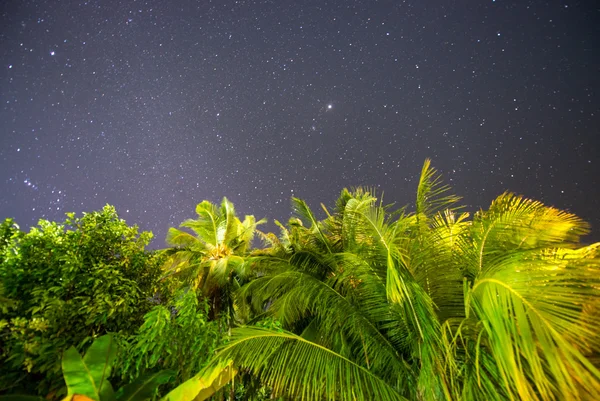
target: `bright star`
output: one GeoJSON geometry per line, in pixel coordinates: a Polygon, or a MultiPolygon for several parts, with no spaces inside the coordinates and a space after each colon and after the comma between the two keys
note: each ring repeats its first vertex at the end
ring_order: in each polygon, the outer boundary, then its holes
{"type": "Polygon", "coordinates": [[[55,51],[51,51],[50,54],[52,56],[56,55],[55,54],[55,51]]]}
{"type": "Polygon", "coordinates": [[[332,104],[328,104],[327,107],[327,109],[332,109],[333,105],[332,107],[332,104]]]}

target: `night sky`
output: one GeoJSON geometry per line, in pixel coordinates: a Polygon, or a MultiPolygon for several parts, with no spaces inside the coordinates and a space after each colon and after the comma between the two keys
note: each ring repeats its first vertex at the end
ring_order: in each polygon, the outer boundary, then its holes
{"type": "Polygon", "coordinates": [[[38,1],[1,0],[0,10],[0,218],[12,217],[25,229],[41,218],[63,220],[65,212],[93,211],[112,203],[127,222],[155,232],[153,247],[162,247],[167,229],[195,215],[194,206],[205,198],[217,203],[224,195],[234,202],[238,213],[288,221],[291,195],[303,198],[318,212],[320,202],[331,205],[343,187],[367,185],[384,192],[384,200],[402,205],[414,202],[417,179],[424,159],[429,157],[470,211],[488,207],[491,200],[507,189],[575,213],[591,223],[595,234],[584,241],[600,240],[600,106],[600,4],[596,1],[504,1],[500,0],[330,1],[38,1]]]}

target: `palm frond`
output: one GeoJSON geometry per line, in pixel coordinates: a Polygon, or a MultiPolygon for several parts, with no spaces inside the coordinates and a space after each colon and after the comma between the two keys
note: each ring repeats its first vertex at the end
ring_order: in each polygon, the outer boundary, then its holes
{"type": "Polygon", "coordinates": [[[476,276],[486,269],[487,264],[493,265],[494,258],[501,258],[515,253],[533,250],[541,251],[550,247],[574,247],[579,236],[587,232],[588,225],[576,216],[544,205],[540,202],[534,201],[509,193],[505,193],[493,201],[488,211],[481,211],[475,214],[469,235],[459,239],[459,246],[465,268],[470,276],[476,276]]]}
{"type": "Polygon", "coordinates": [[[179,276],[184,281],[196,275],[202,263],[203,253],[187,248],[171,249],[164,254],[169,255],[162,266],[162,269],[165,273],[162,278],[173,276],[179,276]]]}
{"type": "Polygon", "coordinates": [[[337,270],[334,262],[331,258],[321,254],[307,250],[303,250],[295,253],[289,258],[289,264],[297,270],[319,278],[324,279],[332,274],[337,270]]]}
{"type": "Polygon", "coordinates": [[[406,377],[407,373],[399,355],[397,351],[389,341],[357,306],[351,302],[351,298],[344,294],[343,290],[360,283],[351,283],[333,288],[324,282],[299,272],[291,271],[280,274],[269,285],[277,285],[282,295],[273,302],[271,310],[282,323],[287,324],[299,321],[306,317],[311,316],[317,317],[319,328],[327,342],[333,342],[334,336],[343,335],[347,352],[346,356],[350,357],[383,377],[406,377]]]}
{"type": "Polygon", "coordinates": [[[224,196],[219,210],[217,230],[217,237],[218,243],[225,244],[229,244],[238,237],[238,228],[241,223],[236,216],[234,205],[224,196]]]}
{"type": "Polygon", "coordinates": [[[368,213],[370,208],[374,207],[377,199],[373,197],[368,193],[360,193],[347,201],[341,218],[342,222],[341,226],[342,230],[341,237],[345,249],[351,249],[355,246],[360,243],[364,244],[367,238],[363,229],[364,225],[363,216],[368,213]]]}
{"type": "Polygon", "coordinates": [[[468,296],[469,306],[482,322],[487,335],[485,339],[502,378],[505,391],[513,397],[524,399],[554,400],[565,394],[570,394],[573,400],[588,399],[581,391],[584,387],[593,399],[600,399],[600,371],[587,360],[584,353],[600,349],[600,315],[592,316],[585,314],[583,307],[592,300],[600,300],[600,261],[596,259],[571,260],[565,267],[545,260],[531,260],[520,254],[513,258],[504,258],[493,268],[489,268],[475,282],[468,296]]]}
{"type": "Polygon", "coordinates": [[[460,237],[466,234],[470,226],[466,219],[469,214],[463,214],[457,217],[452,211],[447,210],[443,213],[438,213],[430,222],[430,228],[425,231],[421,231],[419,236],[411,240],[409,251],[410,269],[416,281],[427,293],[435,304],[437,314],[442,322],[447,319],[464,317],[463,286],[463,273],[458,253],[460,249],[457,245],[460,237]]]}
{"type": "Polygon", "coordinates": [[[235,238],[234,237],[236,245],[234,247],[234,252],[243,254],[249,249],[252,244],[255,235],[258,231],[256,226],[267,223],[267,220],[263,218],[257,222],[253,215],[246,215],[243,221],[240,223],[238,219],[237,234],[235,238]]]}
{"type": "Polygon", "coordinates": [[[280,231],[280,235],[282,243],[288,245],[290,244],[290,240],[289,231],[282,223],[277,220],[274,220],[275,224],[279,227],[280,231]]]}
{"type": "Polygon", "coordinates": [[[379,400],[406,400],[398,392],[393,383],[387,383],[367,369],[340,355],[324,347],[291,333],[274,331],[253,327],[233,329],[231,341],[219,351],[217,358],[224,360],[232,359],[236,368],[248,370],[265,384],[273,388],[274,392],[278,394],[298,397],[302,399],[315,400],[319,399],[348,401],[379,400]]]}
{"type": "Polygon", "coordinates": [[[306,202],[298,198],[292,197],[292,207],[295,214],[304,219],[311,224],[311,229],[316,232],[321,244],[326,248],[329,253],[331,253],[331,249],[327,238],[323,232],[321,228],[321,224],[317,221],[314,215],[311,210],[306,203],[306,202]]]}
{"type": "Polygon", "coordinates": [[[218,244],[218,239],[217,234],[219,221],[217,220],[219,212],[215,205],[210,202],[205,200],[196,206],[197,219],[188,219],[181,224],[182,227],[186,227],[192,229],[197,235],[200,240],[213,247],[218,244]]]}
{"type": "Polygon", "coordinates": [[[482,323],[474,319],[467,318],[463,319],[448,319],[443,326],[444,336],[444,358],[446,365],[444,376],[450,387],[451,399],[504,401],[510,398],[507,392],[498,385],[502,380],[492,356],[487,349],[480,346],[483,330],[482,323]]]}
{"type": "Polygon", "coordinates": [[[170,227],[167,233],[166,239],[166,243],[170,246],[181,247],[196,247],[201,249],[204,248],[204,244],[201,240],[187,232],[170,227]]]}
{"type": "Polygon", "coordinates": [[[416,211],[417,217],[423,216],[427,219],[431,218],[439,211],[449,208],[462,198],[451,194],[446,194],[450,191],[450,187],[442,182],[441,176],[435,169],[431,167],[431,163],[430,159],[426,159],[423,165],[417,188],[416,207],[416,211]]]}

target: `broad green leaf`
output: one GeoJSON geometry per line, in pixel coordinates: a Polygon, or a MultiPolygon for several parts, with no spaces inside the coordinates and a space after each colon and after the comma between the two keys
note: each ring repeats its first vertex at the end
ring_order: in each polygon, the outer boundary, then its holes
{"type": "Polygon", "coordinates": [[[207,366],[203,371],[180,385],[164,397],[162,401],[204,401],[210,397],[221,388],[232,380],[238,372],[233,366],[233,361],[225,362],[221,361],[214,364],[207,366]]]}
{"type": "Polygon", "coordinates": [[[115,398],[119,401],[142,401],[150,399],[154,396],[156,390],[159,385],[166,383],[172,379],[176,374],[176,372],[171,370],[163,370],[158,372],[147,374],[140,377],[131,383],[119,389],[115,398]]]}
{"type": "Polygon", "coordinates": [[[75,395],[83,395],[95,401],[100,401],[100,389],[97,387],[91,374],[80,355],[74,347],[71,347],[64,352],[62,363],[62,368],[64,377],[68,391],[68,397],[75,395]]]}
{"type": "Polygon", "coordinates": [[[83,359],[83,361],[89,371],[92,378],[96,386],[99,390],[100,397],[105,401],[110,398],[114,398],[113,389],[108,380],[111,374],[114,361],[117,355],[117,347],[116,343],[111,335],[105,335],[96,339],[87,351],[83,359]]]}
{"type": "Polygon", "coordinates": [[[86,353],[83,359],[74,347],[69,348],[64,354],[62,363],[63,373],[68,390],[68,395],[82,395],[90,398],[96,401],[109,401],[114,399],[114,392],[109,381],[108,382],[116,354],[116,346],[111,335],[106,335],[96,339],[86,353]]]}

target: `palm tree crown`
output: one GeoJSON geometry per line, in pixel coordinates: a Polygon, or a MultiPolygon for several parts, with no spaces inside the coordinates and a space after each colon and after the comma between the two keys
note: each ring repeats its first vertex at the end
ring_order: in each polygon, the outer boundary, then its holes
{"type": "Polygon", "coordinates": [[[200,289],[203,294],[212,300],[212,315],[216,316],[225,306],[231,312],[231,292],[238,288],[244,279],[246,266],[244,258],[250,249],[258,225],[265,223],[264,219],[258,221],[251,215],[247,215],[242,222],[236,215],[234,205],[224,197],[219,207],[206,200],[200,203],[196,207],[197,218],[185,220],[181,226],[192,230],[194,234],[175,228],[170,228],[167,235],[166,243],[174,248],[166,250],[168,257],[164,267],[168,275],[176,274],[180,276],[184,284],[189,285],[196,289],[200,289]]]}
{"type": "Polygon", "coordinates": [[[383,205],[370,190],[342,191],[333,211],[325,210],[328,216],[319,222],[303,200],[292,199],[296,215],[282,231],[281,239],[266,235],[273,250],[257,264],[267,267],[265,273],[236,292],[238,303],[260,315],[265,311],[283,323],[284,331],[247,326],[235,329],[230,342],[221,350],[216,360],[232,360],[237,368],[249,371],[276,391],[305,399],[378,400],[519,400],[600,399],[600,370],[591,362],[600,349],[600,244],[578,247],[579,237],[588,232],[588,226],[576,216],[509,193],[499,196],[486,211],[479,211],[471,219],[456,206],[459,198],[450,194],[427,159],[418,185],[415,213],[383,205]]]}

